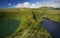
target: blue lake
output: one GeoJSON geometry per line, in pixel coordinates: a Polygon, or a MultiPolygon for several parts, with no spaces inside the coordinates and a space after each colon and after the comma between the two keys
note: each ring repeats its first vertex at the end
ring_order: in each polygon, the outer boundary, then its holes
{"type": "Polygon", "coordinates": [[[60,23],[55,21],[53,21],[48,18],[44,18],[42,22],[41,23],[42,26],[49,32],[50,32],[50,33],[52,37],[53,38],[60,38],[60,23]]]}

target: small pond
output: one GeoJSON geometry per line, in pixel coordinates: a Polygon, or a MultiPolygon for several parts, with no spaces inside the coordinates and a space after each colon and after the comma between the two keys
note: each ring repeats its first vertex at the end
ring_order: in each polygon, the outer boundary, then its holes
{"type": "Polygon", "coordinates": [[[10,20],[0,20],[0,38],[4,38],[9,35],[13,33],[18,27],[20,23],[20,21],[16,20],[12,20],[8,19],[10,20]]]}
{"type": "Polygon", "coordinates": [[[52,20],[48,18],[44,18],[42,22],[41,23],[42,26],[49,32],[50,32],[50,33],[52,37],[53,38],[60,38],[60,23],[52,20]]]}

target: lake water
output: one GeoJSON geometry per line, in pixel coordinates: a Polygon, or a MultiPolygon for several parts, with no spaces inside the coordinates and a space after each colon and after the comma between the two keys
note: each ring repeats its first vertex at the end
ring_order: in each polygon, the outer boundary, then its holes
{"type": "Polygon", "coordinates": [[[53,38],[60,38],[60,23],[58,22],[53,21],[48,18],[43,18],[45,19],[41,22],[43,27],[49,32],[50,32],[50,33],[52,37],[53,38]]]}
{"type": "Polygon", "coordinates": [[[7,36],[12,34],[18,27],[20,23],[20,21],[16,20],[0,20],[0,38],[5,38],[7,36]]]}

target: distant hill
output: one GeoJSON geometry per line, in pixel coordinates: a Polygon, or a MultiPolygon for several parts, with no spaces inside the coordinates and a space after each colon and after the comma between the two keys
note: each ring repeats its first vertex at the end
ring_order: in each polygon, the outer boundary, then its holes
{"type": "MultiPolygon", "coordinates": [[[[18,27],[14,32],[13,34],[12,32],[12,34],[5,37],[9,38],[51,38],[51,37],[48,31],[43,27],[42,28],[41,22],[43,19],[43,17],[45,17],[49,18],[54,21],[60,22],[60,9],[58,8],[46,7],[43,7],[34,9],[30,8],[32,9],[26,8],[16,8],[4,9],[0,9],[0,21],[2,19],[6,20],[11,19],[12,21],[12,19],[21,21],[20,22],[20,23],[18,27]]],[[[8,29],[8,28],[7,27],[7,29],[8,29]]]]}

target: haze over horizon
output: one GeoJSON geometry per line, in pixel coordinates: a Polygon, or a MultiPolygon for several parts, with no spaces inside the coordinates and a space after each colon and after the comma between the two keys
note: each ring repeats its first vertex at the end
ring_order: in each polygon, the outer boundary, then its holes
{"type": "Polygon", "coordinates": [[[60,8],[60,0],[0,0],[0,8],[34,8],[45,7],[43,6],[48,7],[60,8]]]}

